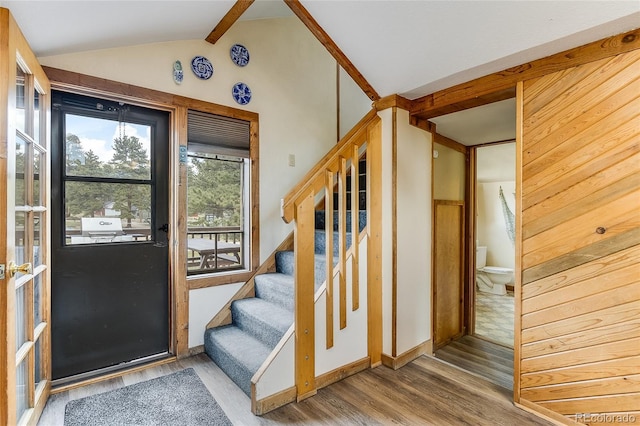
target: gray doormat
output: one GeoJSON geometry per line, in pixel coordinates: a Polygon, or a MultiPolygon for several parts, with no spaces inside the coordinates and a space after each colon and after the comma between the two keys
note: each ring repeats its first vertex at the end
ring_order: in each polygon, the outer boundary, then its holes
{"type": "Polygon", "coordinates": [[[233,425],[191,367],[175,373],[111,391],[68,402],[65,408],[64,426],[111,425],[115,426],[134,425],[179,425],[183,426],[216,425],[233,425]]]}

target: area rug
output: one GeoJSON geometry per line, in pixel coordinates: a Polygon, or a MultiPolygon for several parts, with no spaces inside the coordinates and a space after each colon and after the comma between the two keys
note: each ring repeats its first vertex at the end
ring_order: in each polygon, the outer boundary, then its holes
{"type": "Polygon", "coordinates": [[[68,402],[65,408],[64,426],[151,425],[194,425],[228,425],[232,424],[192,368],[189,368],[175,373],[107,392],[68,402]]]}

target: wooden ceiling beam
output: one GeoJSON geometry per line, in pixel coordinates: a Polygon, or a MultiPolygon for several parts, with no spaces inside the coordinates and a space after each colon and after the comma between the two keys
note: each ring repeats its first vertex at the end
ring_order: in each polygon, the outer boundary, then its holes
{"type": "Polygon", "coordinates": [[[514,67],[439,91],[429,95],[414,100],[411,116],[423,120],[427,120],[434,117],[510,98],[515,96],[515,87],[517,82],[539,77],[544,75],[640,48],[640,28],[632,31],[614,36],[514,67]]]}
{"type": "Polygon", "coordinates": [[[351,77],[354,81],[372,101],[376,101],[380,99],[379,95],[371,85],[366,80],[336,44],[298,0],[284,0],[287,5],[293,12],[325,47],[338,63],[351,77]]]}
{"type": "Polygon", "coordinates": [[[252,4],[256,0],[238,0],[227,13],[206,38],[205,40],[211,44],[215,44],[228,30],[252,4]]]}

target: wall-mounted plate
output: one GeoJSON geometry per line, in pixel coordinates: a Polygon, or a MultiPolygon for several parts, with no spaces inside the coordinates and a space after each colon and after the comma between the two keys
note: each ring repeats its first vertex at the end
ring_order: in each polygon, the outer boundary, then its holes
{"type": "Polygon", "coordinates": [[[233,86],[232,91],[232,95],[234,99],[238,104],[242,105],[246,105],[251,101],[252,95],[250,88],[244,83],[238,82],[233,86]]]}
{"type": "Polygon", "coordinates": [[[197,77],[203,79],[208,79],[212,76],[214,71],[211,62],[206,58],[202,56],[195,56],[191,62],[191,66],[192,70],[197,77]]]}
{"type": "Polygon", "coordinates": [[[177,84],[181,84],[183,80],[184,76],[183,70],[182,66],[181,61],[177,60],[174,62],[173,69],[173,78],[175,83],[177,84]]]}
{"type": "Polygon", "coordinates": [[[249,53],[246,47],[240,44],[234,44],[230,50],[230,55],[233,62],[238,66],[243,67],[248,64],[250,58],[249,53]]]}

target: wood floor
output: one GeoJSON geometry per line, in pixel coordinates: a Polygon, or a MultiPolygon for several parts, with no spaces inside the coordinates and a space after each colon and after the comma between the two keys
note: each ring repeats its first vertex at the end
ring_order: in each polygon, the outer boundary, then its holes
{"type": "Polygon", "coordinates": [[[461,424],[484,425],[548,425],[549,423],[513,406],[511,392],[502,387],[431,357],[423,356],[396,371],[383,366],[357,374],[318,391],[317,395],[302,402],[289,404],[261,417],[254,416],[250,411],[250,400],[206,355],[202,354],[187,359],[129,374],[122,377],[56,394],[51,397],[38,424],[42,426],[62,426],[64,419],[64,407],[68,401],[117,388],[192,367],[197,373],[234,425],[387,425],[391,424],[410,425],[456,425],[461,424]]]}
{"type": "Polygon", "coordinates": [[[435,351],[435,357],[448,362],[474,374],[480,375],[488,380],[509,390],[513,390],[513,363],[514,355],[512,349],[472,336],[466,335],[442,348],[435,351]]]}

